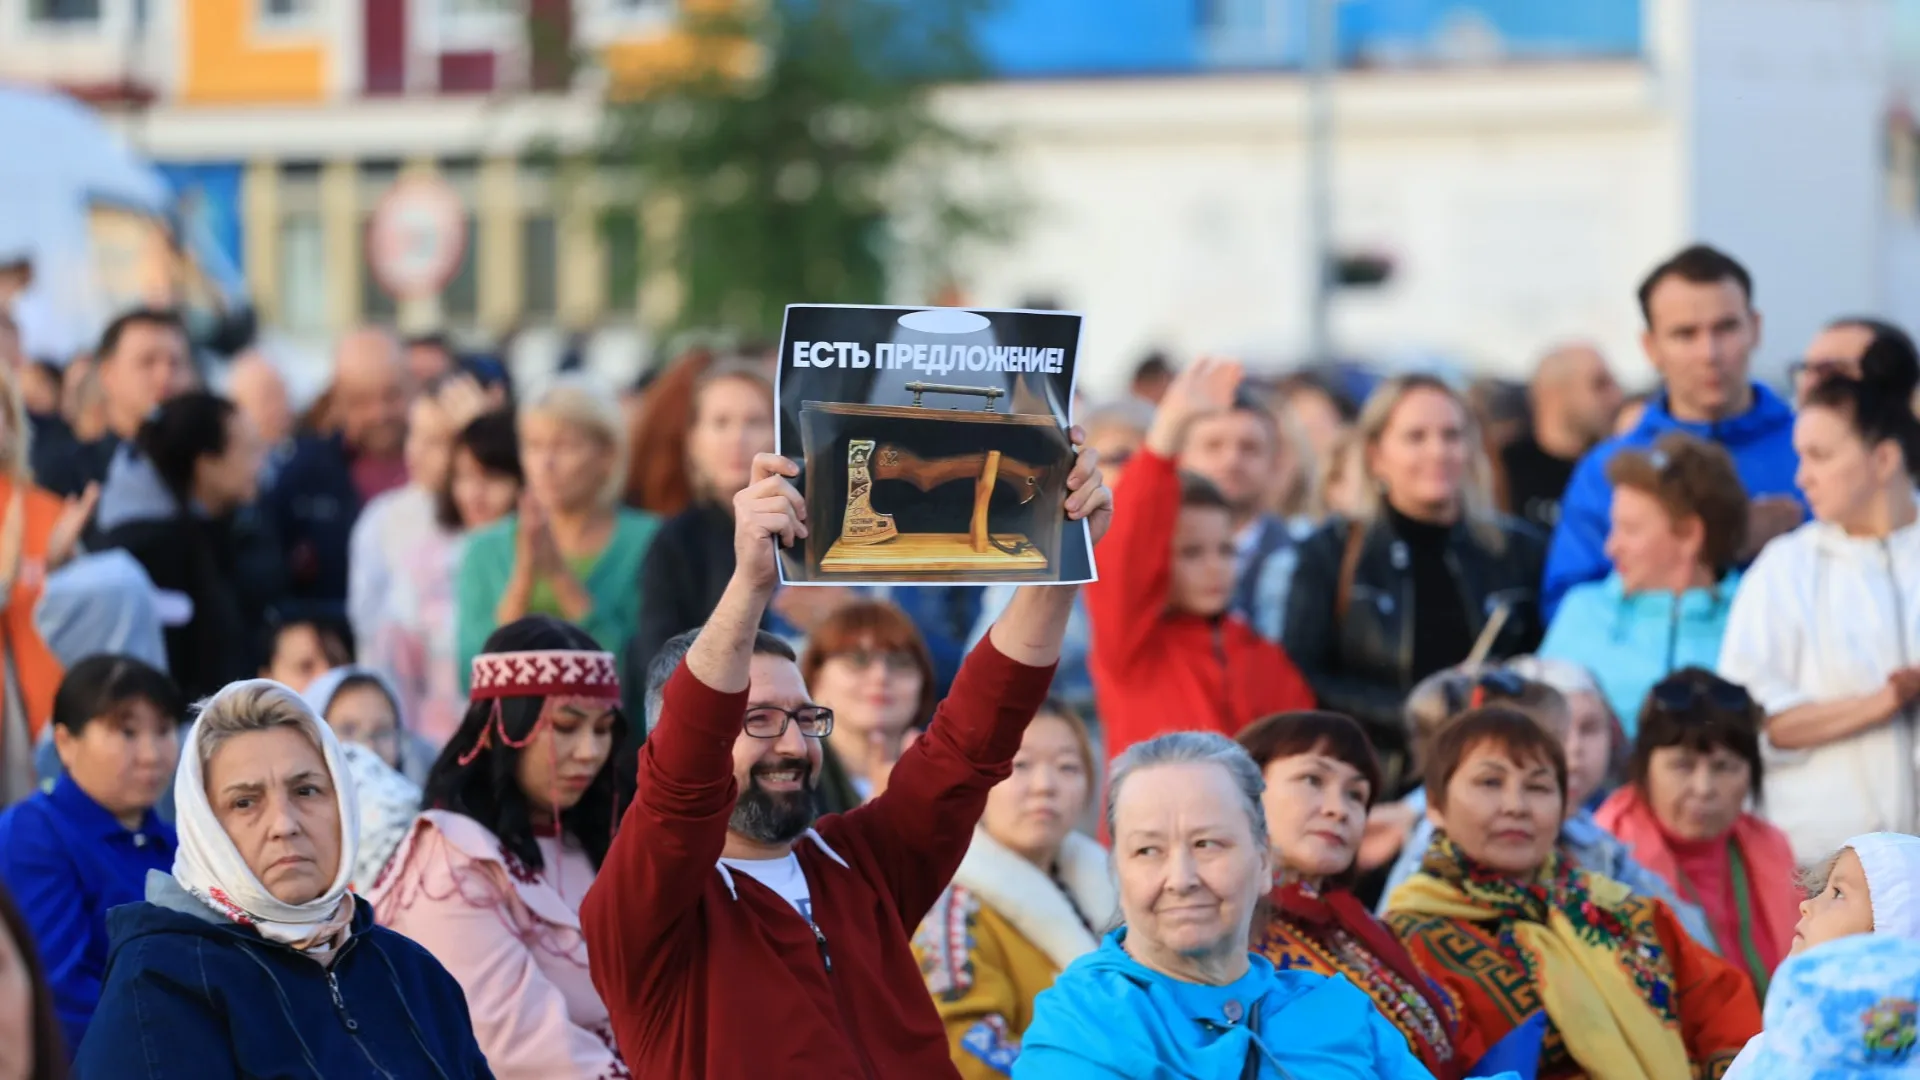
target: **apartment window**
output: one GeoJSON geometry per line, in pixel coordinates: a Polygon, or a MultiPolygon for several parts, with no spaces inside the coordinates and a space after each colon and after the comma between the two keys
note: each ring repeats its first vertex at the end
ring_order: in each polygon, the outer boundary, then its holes
{"type": "Polygon", "coordinates": [[[96,23],[101,20],[102,0],[29,0],[28,9],[29,18],[36,23],[64,24],[96,23]]]}
{"type": "Polygon", "coordinates": [[[521,314],[533,319],[549,319],[557,313],[558,240],[556,220],[551,213],[539,213],[523,218],[521,246],[522,262],[521,287],[521,314]]]}
{"type": "MultiPolygon", "coordinates": [[[[391,323],[396,319],[398,312],[397,301],[381,284],[373,269],[372,260],[363,256],[360,260],[360,279],[361,309],[363,320],[372,323],[391,323]]],[[[373,215],[369,214],[361,218],[361,236],[369,235],[373,215]]]]}
{"type": "Polygon", "coordinates": [[[471,48],[492,46],[503,32],[517,32],[520,27],[518,0],[438,0],[439,45],[444,48],[471,48]]]}
{"type": "Polygon", "coordinates": [[[674,10],[676,0],[604,0],[611,14],[624,17],[651,17],[669,14],[674,10]]]}
{"type": "Polygon", "coordinates": [[[287,214],[280,223],[278,283],[279,321],[290,333],[317,333],[325,330],[327,313],[324,246],[322,219],[316,211],[287,214]]]}
{"type": "Polygon", "coordinates": [[[257,0],[262,25],[271,28],[294,26],[303,27],[310,25],[319,13],[320,0],[257,0]]]}
{"type": "Polygon", "coordinates": [[[605,307],[609,313],[625,315],[635,312],[640,276],[640,241],[638,215],[630,209],[605,211],[600,221],[603,261],[605,307]]]}
{"type": "Polygon", "coordinates": [[[456,273],[441,294],[443,316],[450,321],[469,323],[478,318],[478,302],[476,254],[479,239],[476,218],[470,213],[466,219],[466,240],[460,263],[456,273]]]}

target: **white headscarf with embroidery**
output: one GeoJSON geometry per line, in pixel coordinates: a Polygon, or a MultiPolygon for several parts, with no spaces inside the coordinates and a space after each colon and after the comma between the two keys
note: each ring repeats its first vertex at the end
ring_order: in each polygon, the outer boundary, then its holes
{"type": "Polygon", "coordinates": [[[323,894],[303,904],[288,904],[274,897],[255,875],[215,815],[207,795],[200,750],[203,725],[196,722],[189,731],[181,753],[174,784],[178,839],[173,875],[184,889],[233,921],[251,927],[265,939],[288,945],[324,962],[345,940],[355,907],[349,885],[357,855],[360,829],[354,780],[334,734],[298,693],[272,680],[259,679],[230,683],[208,700],[201,712],[210,711],[232,696],[263,690],[283,696],[280,704],[300,717],[302,728],[319,747],[331,778],[340,824],[339,864],[331,884],[323,894]]]}

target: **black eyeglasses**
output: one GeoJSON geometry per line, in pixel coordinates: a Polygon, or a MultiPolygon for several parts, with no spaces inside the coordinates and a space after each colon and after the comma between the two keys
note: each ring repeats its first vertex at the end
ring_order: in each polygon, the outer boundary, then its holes
{"type": "Polygon", "coordinates": [[[1857,362],[1828,358],[1806,358],[1794,361],[1788,365],[1787,372],[1790,383],[1796,384],[1805,376],[1815,383],[1835,375],[1847,375],[1857,369],[1857,362]]]}
{"type": "Polygon", "coordinates": [[[1525,692],[1526,680],[1505,668],[1493,668],[1469,675],[1465,674],[1447,684],[1448,710],[1450,715],[1483,706],[1489,696],[1517,698],[1525,692]]]}
{"type": "Polygon", "coordinates": [[[1657,684],[1649,694],[1655,707],[1666,712],[1684,712],[1692,709],[1703,701],[1718,710],[1732,712],[1747,712],[1753,708],[1753,700],[1746,690],[1739,685],[1718,678],[1704,679],[1685,677],[1670,677],[1657,684]]]}
{"type": "Polygon", "coordinates": [[[801,734],[810,737],[826,737],[833,729],[834,713],[831,708],[809,705],[792,710],[767,705],[750,708],[745,713],[744,728],[748,736],[765,739],[780,738],[790,722],[797,725],[801,734]]]}

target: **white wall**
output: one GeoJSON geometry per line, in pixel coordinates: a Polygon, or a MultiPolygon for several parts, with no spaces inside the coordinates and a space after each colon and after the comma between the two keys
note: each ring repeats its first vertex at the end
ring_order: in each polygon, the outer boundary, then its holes
{"type": "Polygon", "coordinates": [[[1763,351],[1756,361],[1776,373],[1785,359],[1797,356],[1820,325],[1839,314],[1878,313],[1912,323],[1920,314],[1920,294],[1894,290],[1890,267],[1899,262],[1886,196],[1884,132],[1891,95],[1892,12],[1888,0],[1688,0],[1688,69],[1674,72],[1685,83],[1689,123],[1687,199],[1692,233],[1740,258],[1755,274],[1757,303],[1766,317],[1763,351]]]}
{"type": "MultiPolygon", "coordinates": [[[[1655,102],[1651,77],[1639,63],[1611,63],[1448,72],[1358,73],[1342,76],[1336,91],[1335,237],[1344,247],[1380,250],[1396,259],[1397,272],[1386,289],[1346,292],[1335,311],[1336,342],[1350,353],[1391,359],[1438,352],[1484,369],[1523,372],[1541,347],[1564,335],[1598,338],[1629,377],[1643,373],[1631,290],[1641,274],[1683,235],[1678,138],[1655,102]]],[[[1089,313],[1087,385],[1096,392],[1116,390],[1142,351],[1159,344],[1184,355],[1222,349],[1275,369],[1298,361],[1306,343],[1304,90],[1297,78],[1282,76],[1008,83],[955,90],[943,102],[959,119],[1012,133],[1007,169],[1036,209],[1015,247],[978,260],[967,279],[974,303],[1007,304],[1043,292],[1089,313]]]]}

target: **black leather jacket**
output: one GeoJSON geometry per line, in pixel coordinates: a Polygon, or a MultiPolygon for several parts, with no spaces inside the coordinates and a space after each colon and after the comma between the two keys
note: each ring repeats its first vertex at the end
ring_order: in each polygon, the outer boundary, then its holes
{"type": "MultiPolygon", "coordinates": [[[[1414,622],[1418,609],[1407,546],[1385,519],[1374,522],[1363,539],[1354,568],[1345,618],[1336,613],[1339,584],[1350,524],[1336,517],[1301,545],[1285,623],[1284,647],[1312,686],[1322,708],[1351,715],[1365,726],[1384,757],[1404,751],[1408,737],[1401,710],[1407,693],[1431,671],[1413,671],[1414,622]]],[[[1509,615],[1490,652],[1490,660],[1531,652],[1540,642],[1545,626],[1538,599],[1545,558],[1545,541],[1529,524],[1504,516],[1497,521],[1506,538],[1505,552],[1491,552],[1464,523],[1453,528],[1445,558],[1461,593],[1474,640],[1500,605],[1509,605],[1509,615]]]]}

